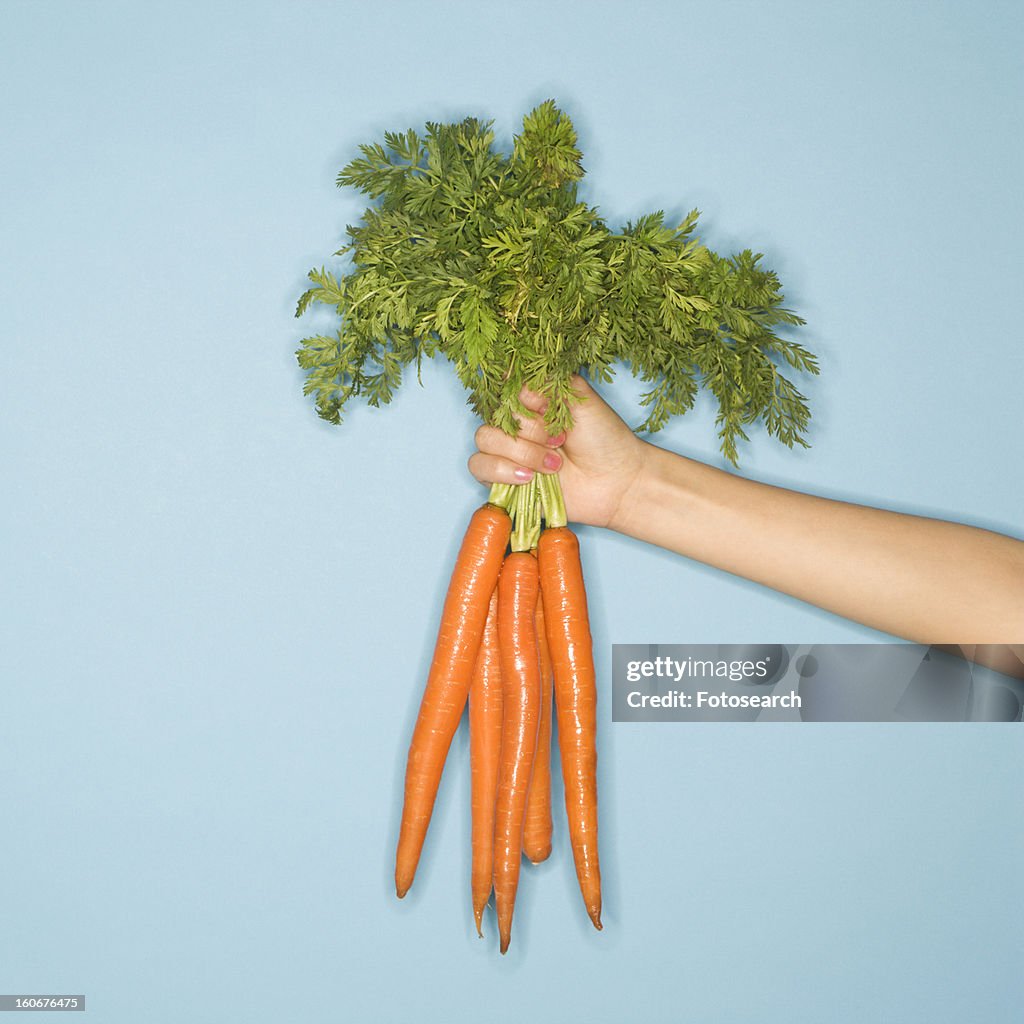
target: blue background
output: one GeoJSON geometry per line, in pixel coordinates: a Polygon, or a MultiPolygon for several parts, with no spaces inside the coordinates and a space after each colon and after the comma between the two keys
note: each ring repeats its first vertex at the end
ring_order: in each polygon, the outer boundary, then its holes
{"type": "MultiPolygon", "coordinates": [[[[475,937],[470,910],[467,739],[457,737],[415,889],[399,904],[391,880],[404,756],[451,562],[469,512],[484,494],[464,469],[475,424],[448,366],[432,366],[385,411],[357,409],[340,430],[316,420],[293,357],[298,340],[331,319],[291,317],[308,268],[327,261],[365,205],[332,181],[361,143],[432,120],[491,117],[504,149],[529,108],[552,96],[575,121],[588,174],[582,194],[615,226],[652,209],[703,211],[701,237],[716,250],[752,246],[778,271],[824,372],[811,386],[813,450],[793,453],[759,435],[743,454],[743,473],[813,492],[1022,533],[1020,245],[1024,17],[1013,3],[376,3],[8,3],[0,51],[4,271],[0,279],[3,590],[0,611],[0,992],[85,992],[94,1022],[317,1021],[1011,1021],[1019,1017],[1022,745],[1013,726],[615,726],[600,717],[605,931],[593,933],[583,914],[561,824],[550,862],[524,872],[511,954],[475,937]]],[[[756,586],[614,535],[582,529],[599,672],[607,684],[612,642],[855,642],[880,636],[756,586]]],[[[720,465],[704,403],[658,442],[720,465]]],[[[624,378],[606,393],[632,419],[637,388],[624,378]]]]}

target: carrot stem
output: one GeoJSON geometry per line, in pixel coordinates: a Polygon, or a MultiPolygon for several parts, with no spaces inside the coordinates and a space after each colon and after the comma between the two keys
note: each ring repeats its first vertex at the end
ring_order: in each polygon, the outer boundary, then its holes
{"type": "Polygon", "coordinates": [[[567,516],[563,494],[558,473],[548,475],[544,474],[540,477],[538,493],[545,525],[548,528],[558,528],[567,526],[567,516]]]}
{"type": "Polygon", "coordinates": [[[521,484],[492,484],[488,503],[506,511],[512,520],[511,546],[513,551],[529,550],[536,546],[543,525],[550,528],[567,526],[566,508],[558,474],[537,474],[528,482],[521,484]]]}
{"type": "Polygon", "coordinates": [[[514,497],[516,485],[494,483],[489,494],[488,503],[509,512],[512,498],[514,497]]]}
{"type": "Polygon", "coordinates": [[[528,483],[515,486],[514,504],[510,511],[514,523],[510,540],[512,552],[528,551],[537,545],[541,529],[541,509],[539,476],[535,475],[528,483]]]}

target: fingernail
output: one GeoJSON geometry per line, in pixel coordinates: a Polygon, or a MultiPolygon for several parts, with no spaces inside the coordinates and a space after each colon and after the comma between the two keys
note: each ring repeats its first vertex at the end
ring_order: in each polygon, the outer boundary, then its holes
{"type": "Polygon", "coordinates": [[[562,463],[561,456],[553,452],[545,455],[543,462],[544,468],[551,470],[558,470],[562,463]]]}
{"type": "Polygon", "coordinates": [[[532,470],[524,468],[517,468],[513,474],[516,479],[525,482],[530,480],[534,474],[532,470]]]}
{"type": "Polygon", "coordinates": [[[561,445],[565,442],[566,436],[565,432],[563,432],[558,435],[551,437],[549,436],[547,440],[547,445],[550,447],[557,447],[561,445]]]}

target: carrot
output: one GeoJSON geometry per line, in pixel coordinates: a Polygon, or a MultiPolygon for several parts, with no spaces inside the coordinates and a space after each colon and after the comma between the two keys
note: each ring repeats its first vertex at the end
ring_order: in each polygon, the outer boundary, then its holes
{"type": "Polygon", "coordinates": [[[540,863],[549,857],[552,849],[551,774],[550,762],[552,727],[552,669],[545,628],[543,598],[539,593],[536,609],[536,630],[539,649],[542,687],[539,730],[537,747],[529,789],[523,840],[524,853],[532,863],[540,863]]]}
{"type": "Polygon", "coordinates": [[[530,777],[537,743],[541,689],[539,658],[534,619],[539,587],[537,560],[525,551],[511,553],[505,560],[498,583],[498,628],[503,700],[503,716],[500,761],[495,817],[494,888],[501,954],[509,948],[514,905],[521,863],[523,828],[530,777]]]}
{"type": "Polygon", "coordinates": [[[472,846],[471,890],[474,914],[478,935],[482,935],[481,925],[483,912],[491,892],[493,879],[495,806],[502,728],[502,700],[497,621],[497,588],[491,596],[486,622],[469,693],[469,731],[470,735],[472,846]]]}
{"type": "Polygon", "coordinates": [[[396,859],[395,879],[397,896],[402,899],[412,884],[431,816],[446,757],[466,703],[491,596],[498,577],[512,525],[505,511],[488,504],[477,510],[472,517],[458,554],[443,608],[437,642],[408,755],[405,782],[405,794],[396,859]]]}
{"type": "Polygon", "coordinates": [[[595,927],[600,930],[601,897],[597,839],[596,730],[596,684],[585,590],[577,537],[567,526],[543,530],[538,545],[539,576],[545,609],[545,622],[554,674],[554,691],[569,832],[578,880],[586,909],[595,927]]]}

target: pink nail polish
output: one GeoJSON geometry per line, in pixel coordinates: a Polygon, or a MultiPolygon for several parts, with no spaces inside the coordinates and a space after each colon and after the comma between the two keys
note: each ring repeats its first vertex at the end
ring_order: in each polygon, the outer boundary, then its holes
{"type": "Polygon", "coordinates": [[[534,474],[532,470],[524,468],[519,468],[514,471],[513,476],[520,481],[527,482],[532,478],[534,474]]]}
{"type": "Polygon", "coordinates": [[[565,431],[556,436],[548,437],[547,444],[550,447],[558,447],[565,443],[566,436],[565,431]]]}
{"type": "Polygon", "coordinates": [[[552,452],[545,455],[543,461],[543,465],[546,469],[553,470],[558,470],[562,463],[562,459],[560,455],[552,452]]]}

